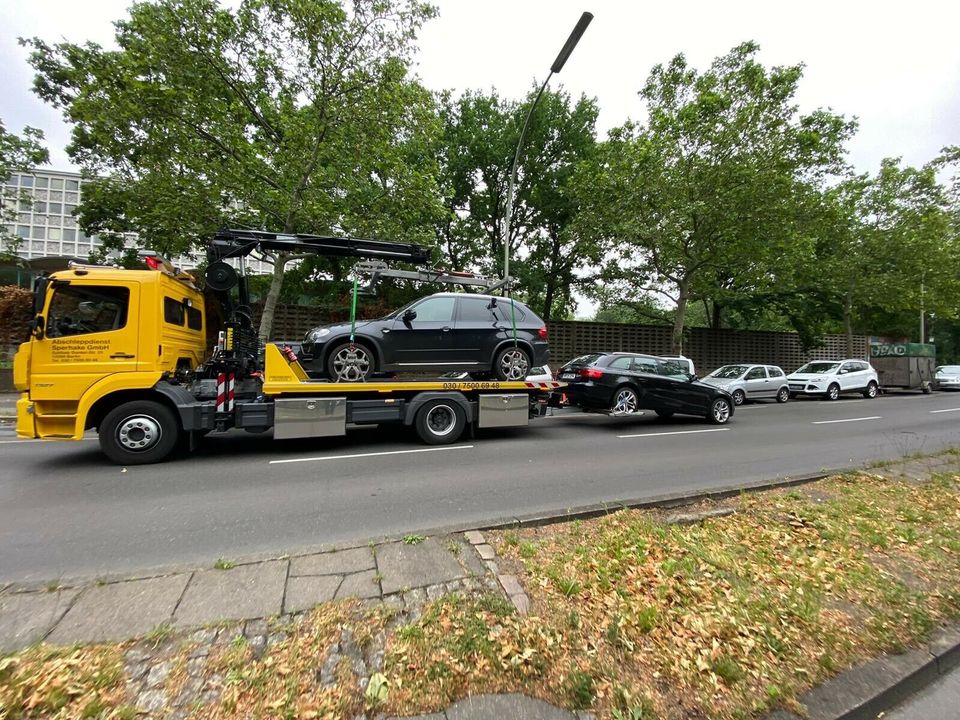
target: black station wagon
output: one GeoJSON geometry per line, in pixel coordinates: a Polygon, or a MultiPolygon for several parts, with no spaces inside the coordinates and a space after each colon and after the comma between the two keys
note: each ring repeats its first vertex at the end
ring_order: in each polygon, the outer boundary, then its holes
{"type": "Polygon", "coordinates": [[[582,356],[566,364],[559,371],[557,379],[568,384],[564,391],[569,403],[590,410],[603,410],[618,414],[630,414],[646,409],[655,411],[658,416],[668,418],[676,413],[701,416],[715,424],[725,424],[734,413],[734,400],[726,391],[698,381],[676,362],[647,355],[619,352],[615,353],[593,353],[582,356]]]}

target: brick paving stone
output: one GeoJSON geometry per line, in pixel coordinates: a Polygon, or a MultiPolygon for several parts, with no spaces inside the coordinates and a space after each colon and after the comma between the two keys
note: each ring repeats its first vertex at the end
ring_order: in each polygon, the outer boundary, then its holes
{"type": "Polygon", "coordinates": [[[283,612],[288,613],[304,611],[319,603],[329,601],[333,599],[343,579],[338,575],[323,575],[318,576],[292,577],[288,578],[283,612]]]}
{"type": "Polygon", "coordinates": [[[509,575],[499,575],[498,578],[503,588],[507,595],[523,594],[525,591],[515,576],[509,575]]]}
{"type": "Polygon", "coordinates": [[[0,596],[0,652],[10,652],[40,641],[64,614],[79,591],[70,589],[51,592],[21,593],[12,593],[0,596]]]}
{"type": "Polygon", "coordinates": [[[190,577],[185,573],[162,577],[134,580],[90,587],[84,591],[48,637],[49,642],[57,644],[68,644],[78,642],[97,642],[126,639],[142,635],[170,621],[177,604],[190,577]]]}
{"type": "Polygon", "coordinates": [[[484,544],[486,541],[482,533],[475,530],[464,532],[464,537],[469,543],[473,545],[477,545],[484,544]]]}
{"type": "Polygon", "coordinates": [[[395,543],[376,546],[377,566],[383,577],[382,583],[384,595],[407,589],[432,585],[462,578],[466,574],[456,557],[435,538],[429,538],[423,542],[415,545],[395,543]]]}
{"type": "Polygon", "coordinates": [[[345,576],[340,586],[335,595],[335,599],[341,599],[349,597],[355,597],[361,599],[380,599],[380,585],[375,581],[376,573],[372,570],[345,576]]]}
{"type": "Polygon", "coordinates": [[[250,565],[239,566],[228,570],[206,570],[195,573],[176,612],[174,623],[179,626],[198,625],[225,619],[237,619],[266,617],[280,613],[287,570],[286,561],[269,561],[250,565]]]}
{"type": "Polygon", "coordinates": [[[529,613],[530,603],[528,596],[522,593],[520,594],[510,595],[510,599],[520,615],[526,615],[529,613]]]}
{"type": "Polygon", "coordinates": [[[375,569],[373,551],[367,547],[361,547],[291,558],[290,577],[317,575],[345,575],[367,570],[375,569]]]}
{"type": "Polygon", "coordinates": [[[483,544],[475,546],[475,548],[481,559],[489,561],[495,560],[497,556],[494,550],[490,545],[483,544]]]}

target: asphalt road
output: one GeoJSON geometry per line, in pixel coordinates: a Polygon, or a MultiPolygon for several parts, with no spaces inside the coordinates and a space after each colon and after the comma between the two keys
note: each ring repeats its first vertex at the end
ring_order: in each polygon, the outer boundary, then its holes
{"type": "Polygon", "coordinates": [[[534,420],[529,428],[482,432],[478,437],[437,449],[424,446],[400,428],[356,429],[343,438],[275,442],[268,436],[237,432],[207,439],[198,453],[160,465],[131,467],[124,471],[103,459],[93,438],[79,442],[16,441],[8,429],[0,431],[0,581],[31,581],[126,572],[179,563],[209,564],[216,558],[287,552],[450,525],[477,525],[499,518],[847,467],[960,445],[960,395],[946,392],[836,401],[798,400],[782,405],[767,402],[741,407],[728,425],[718,428],[695,418],[610,418],[596,415],[566,414],[534,420]]]}

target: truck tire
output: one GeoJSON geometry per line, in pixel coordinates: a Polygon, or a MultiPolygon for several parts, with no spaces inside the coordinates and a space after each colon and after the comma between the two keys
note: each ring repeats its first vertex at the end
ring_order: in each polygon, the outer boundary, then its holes
{"type": "Polygon", "coordinates": [[[161,462],[178,446],[181,434],[180,426],[173,412],[166,406],[155,401],[139,400],[124,403],[110,411],[101,422],[98,430],[101,450],[113,462],[123,465],[135,465],[161,462]]]}
{"type": "Polygon", "coordinates": [[[417,412],[415,426],[418,436],[427,444],[434,445],[449,444],[457,441],[464,431],[466,424],[465,413],[458,403],[451,400],[435,399],[424,403],[417,412]]]}

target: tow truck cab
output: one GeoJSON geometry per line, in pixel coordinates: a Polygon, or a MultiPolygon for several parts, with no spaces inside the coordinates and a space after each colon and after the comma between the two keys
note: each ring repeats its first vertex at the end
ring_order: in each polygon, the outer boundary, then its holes
{"type": "Polygon", "coordinates": [[[123,270],[118,268],[76,265],[38,281],[35,290],[32,337],[20,346],[14,358],[14,385],[23,394],[18,403],[17,435],[28,438],[81,438],[85,430],[96,426],[105,414],[122,399],[140,391],[149,392],[161,380],[200,367],[207,358],[204,298],[188,275],[165,270],[123,270]]]}

